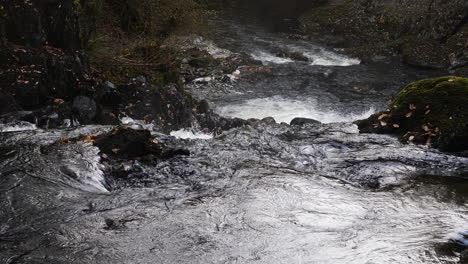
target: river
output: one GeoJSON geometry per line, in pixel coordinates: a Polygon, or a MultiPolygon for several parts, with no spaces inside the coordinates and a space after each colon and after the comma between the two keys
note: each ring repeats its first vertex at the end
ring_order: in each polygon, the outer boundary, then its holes
{"type": "Polygon", "coordinates": [[[338,50],[321,46],[318,41],[293,40],[253,25],[221,20],[213,22],[217,29],[210,42],[200,40],[199,45],[220,56],[227,52],[244,52],[259,61],[259,71],[243,75],[241,71],[233,73],[229,82],[199,80],[187,85],[198,99],[207,99],[218,114],[247,119],[273,117],[278,123],[262,123],[233,129],[218,135],[209,135],[196,131],[174,131],[172,137],[154,132],[157,139],[171,146],[187,148],[191,154],[148,164],[135,161],[121,166],[130,173],[127,178],[118,180],[120,187],[110,189],[102,170],[97,148],[90,143],[59,144],[60,139],[100,133],[111,129],[105,126],[86,126],[57,130],[40,130],[30,125],[23,127],[3,127],[0,139],[0,262],[7,263],[351,263],[458,263],[458,252],[468,246],[468,157],[448,154],[423,146],[407,145],[388,135],[361,134],[351,122],[384,108],[393,94],[406,83],[427,77],[440,76],[441,72],[411,68],[394,59],[378,57],[366,62],[340,54],[338,50]],[[286,125],[295,117],[313,118],[323,123],[300,126],[286,125]],[[302,54],[307,60],[298,60],[274,54],[278,50],[302,54]]]}

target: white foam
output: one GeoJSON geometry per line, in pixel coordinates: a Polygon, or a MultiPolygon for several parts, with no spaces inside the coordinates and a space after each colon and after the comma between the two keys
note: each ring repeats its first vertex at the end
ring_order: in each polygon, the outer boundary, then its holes
{"type": "Polygon", "coordinates": [[[135,120],[130,117],[126,116],[120,118],[120,122],[124,125],[128,126],[133,129],[139,130],[140,129],[146,129],[151,131],[154,130],[154,125],[153,123],[149,123],[149,124],[142,120],[135,120]]]}
{"type": "Polygon", "coordinates": [[[289,63],[293,62],[293,60],[288,58],[282,58],[266,52],[262,51],[258,51],[256,52],[251,54],[251,57],[256,60],[260,61],[264,64],[274,63],[275,64],[282,64],[289,63]]]}
{"type": "Polygon", "coordinates": [[[205,50],[206,51],[212,56],[215,58],[225,58],[229,57],[233,54],[230,50],[220,48],[214,44],[214,42],[207,40],[200,36],[193,39],[191,44],[197,48],[201,50],[205,50]]]}
{"type": "Polygon", "coordinates": [[[359,59],[352,58],[321,49],[320,52],[304,52],[303,55],[312,61],[311,65],[334,66],[348,66],[361,64],[359,59]]]}
{"type": "Polygon", "coordinates": [[[186,129],[180,129],[182,130],[173,131],[169,134],[172,136],[183,139],[202,139],[206,140],[214,138],[213,137],[213,135],[190,130],[186,129]]]}
{"type": "Polygon", "coordinates": [[[14,123],[0,124],[0,132],[13,132],[22,131],[33,130],[37,129],[37,126],[34,124],[27,122],[23,121],[19,121],[14,123]]]}
{"type": "Polygon", "coordinates": [[[243,103],[235,105],[230,105],[218,108],[217,110],[222,116],[235,117],[246,119],[253,118],[261,119],[267,117],[273,117],[278,122],[283,122],[288,123],[296,117],[310,118],[326,123],[349,122],[369,117],[371,114],[375,113],[375,109],[371,108],[365,112],[355,113],[341,113],[337,111],[322,109],[318,108],[317,103],[311,100],[303,101],[283,98],[279,96],[275,96],[273,97],[249,100],[243,103]]]}

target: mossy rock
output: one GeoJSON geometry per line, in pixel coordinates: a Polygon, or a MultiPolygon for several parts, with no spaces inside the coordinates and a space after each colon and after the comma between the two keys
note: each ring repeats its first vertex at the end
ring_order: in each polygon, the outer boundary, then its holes
{"type": "Polygon", "coordinates": [[[445,47],[441,45],[438,41],[432,40],[410,40],[402,46],[402,57],[404,62],[410,65],[427,68],[444,69],[448,68],[450,66],[450,62],[445,47]]]}
{"type": "Polygon", "coordinates": [[[463,151],[468,150],[468,78],[457,77],[452,76],[421,80],[410,84],[403,88],[394,98],[387,111],[377,113],[365,120],[357,121],[360,131],[366,133],[378,133],[397,134],[403,142],[408,142],[429,145],[440,149],[444,151],[463,151]]]}

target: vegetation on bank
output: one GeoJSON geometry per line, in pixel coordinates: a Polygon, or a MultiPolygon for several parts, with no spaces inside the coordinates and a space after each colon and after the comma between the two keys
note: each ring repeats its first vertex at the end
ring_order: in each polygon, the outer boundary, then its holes
{"type": "Polygon", "coordinates": [[[156,84],[160,83],[177,82],[175,59],[179,51],[171,43],[171,39],[178,35],[203,34],[206,30],[205,18],[210,12],[202,0],[75,0],[80,24],[80,33],[83,44],[88,53],[92,70],[101,74],[105,78],[117,83],[122,83],[133,77],[140,75],[145,75],[149,82],[156,84]]]}
{"type": "Polygon", "coordinates": [[[357,122],[362,132],[372,132],[398,134],[404,142],[410,142],[429,145],[448,151],[459,151],[468,149],[468,78],[457,77],[452,76],[421,80],[410,84],[403,88],[393,99],[387,111],[375,114],[368,119],[357,122]]]}

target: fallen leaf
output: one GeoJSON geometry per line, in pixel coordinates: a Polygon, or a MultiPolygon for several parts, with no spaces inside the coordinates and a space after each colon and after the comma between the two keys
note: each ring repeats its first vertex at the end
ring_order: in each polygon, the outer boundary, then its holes
{"type": "Polygon", "coordinates": [[[430,131],[429,127],[427,125],[423,125],[422,128],[425,132],[426,132],[430,131]]]}
{"type": "Polygon", "coordinates": [[[382,126],[387,126],[387,123],[383,121],[381,121],[380,124],[382,126]]]}
{"type": "Polygon", "coordinates": [[[57,104],[63,104],[65,101],[63,99],[57,98],[58,99],[54,99],[54,103],[57,104]]]}
{"type": "Polygon", "coordinates": [[[410,112],[405,115],[407,117],[405,118],[410,118],[412,116],[413,112],[410,112]]]}
{"type": "Polygon", "coordinates": [[[379,120],[383,119],[384,118],[390,116],[387,114],[383,114],[379,116],[378,119],[379,120]]]}
{"type": "Polygon", "coordinates": [[[415,110],[416,108],[417,107],[413,104],[410,104],[409,107],[410,110],[415,110]]]}
{"type": "Polygon", "coordinates": [[[68,144],[69,143],[69,139],[67,138],[61,138],[61,142],[60,140],[61,144],[68,144]]]}
{"type": "Polygon", "coordinates": [[[115,153],[117,153],[121,150],[118,148],[114,148],[111,150],[115,153]]]}
{"type": "Polygon", "coordinates": [[[397,124],[393,124],[394,129],[395,128],[399,128],[400,126],[397,124]]]}
{"type": "Polygon", "coordinates": [[[407,139],[411,142],[413,141],[415,137],[413,136],[411,136],[407,139]]]}
{"type": "Polygon", "coordinates": [[[429,108],[425,113],[425,115],[429,114],[431,111],[429,108]]]}
{"type": "Polygon", "coordinates": [[[84,137],[81,139],[82,141],[87,143],[92,142],[95,140],[89,136],[85,136],[87,137],[84,137]]]}

